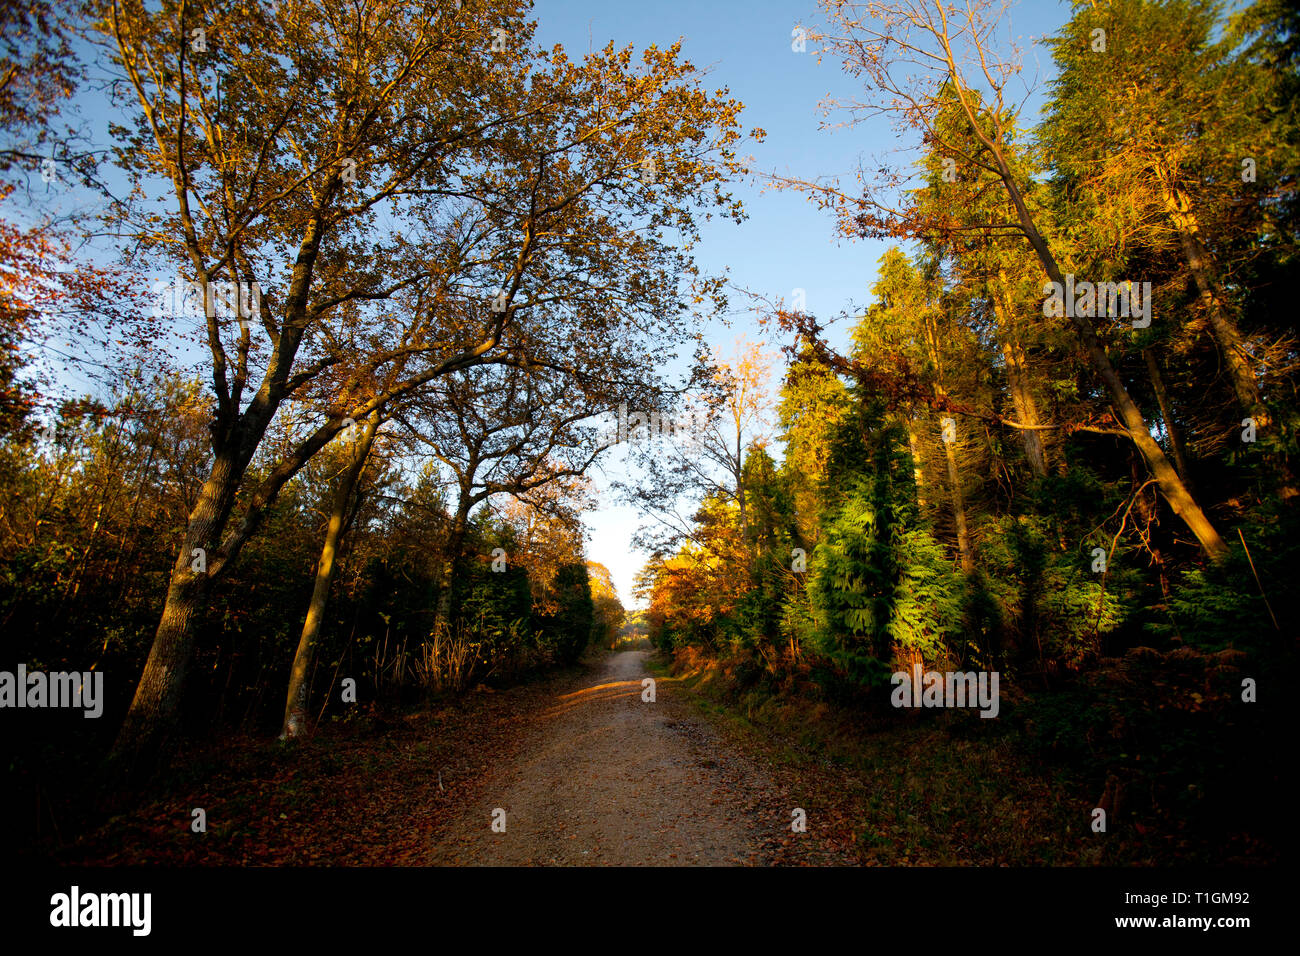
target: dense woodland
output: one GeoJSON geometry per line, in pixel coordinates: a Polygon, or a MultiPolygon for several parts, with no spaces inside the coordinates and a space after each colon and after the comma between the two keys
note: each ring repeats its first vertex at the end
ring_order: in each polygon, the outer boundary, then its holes
{"type": "MultiPolygon", "coordinates": [[[[1084,3],[1048,45],[1059,67],[1042,118],[1022,116],[1003,98],[1004,68],[991,49],[978,83],[947,58],[950,40],[932,10],[918,20],[874,21],[875,5],[831,5],[827,42],[925,142],[917,183],[895,200],[896,169],[859,177],[860,193],[833,184],[789,182],[834,213],[845,236],[897,237],[879,263],[868,309],[852,321],[852,349],[835,351],[816,317],[774,308],[771,320],[794,336],[778,397],[777,462],[760,435],[736,461],[735,483],[709,491],[681,549],[662,553],[641,580],[658,645],[735,657],[735,681],[773,692],[852,702],[888,713],[890,674],[921,662],[926,670],[994,669],[1030,700],[1003,715],[1022,724],[1030,749],[1077,768],[1102,789],[1194,828],[1279,808],[1271,764],[1280,702],[1243,705],[1245,678],[1264,685],[1293,661],[1296,636],[1296,346],[1291,285],[1296,279],[1297,15],[1280,4],[1257,3],[1230,20],[1213,3],[1084,3]],[[928,97],[895,77],[918,63],[937,72],[928,97]],[[1100,285],[1143,282],[1149,290],[1143,312],[1100,285]]],[[[969,38],[985,25],[975,20],[947,26],[969,38]]],[[[685,477],[693,468],[685,458],[664,469],[685,477]]]]}
{"type": "Polygon", "coordinates": [[[921,151],[916,167],[820,171],[840,179],[767,178],[824,208],[828,235],[889,240],[858,315],[828,316],[752,294],[752,337],[729,356],[707,348],[699,329],[738,295],[695,263],[699,217],[745,218],[728,185],[745,173],[743,108],[673,49],[601,49],[579,60],[536,46],[526,4],[510,0],[344,3],[33,0],[0,13],[0,620],[7,667],[104,672],[114,691],[99,722],[7,711],[6,815],[28,819],[84,767],[116,782],[145,780],[185,742],[231,731],[291,740],[352,712],[338,692],[349,677],[360,700],[392,706],[518,680],[643,631],[677,667],[722,666],[737,698],[772,697],[887,721],[893,672],[910,669],[999,671],[1004,701],[999,721],[965,721],[963,733],[1013,733],[1024,758],[1065,768],[1107,797],[1210,837],[1247,815],[1259,828],[1281,822],[1277,758],[1297,629],[1297,347],[1293,317],[1300,234],[1300,16],[1283,0],[1257,0],[1233,11],[1200,0],[1119,0],[1062,7],[1063,27],[1045,43],[1058,68],[1041,114],[1022,112],[1011,86],[1018,60],[997,42],[997,4],[826,3],[807,40],[862,83],[846,114],[885,110],[921,151]],[[647,517],[638,541],[653,557],[638,580],[645,613],[625,614],[608,571],[585,553],[581,517],[595,506],[590,471],[617,450],[629,463],[617,493],[647,517]],[[92,92],[115,109],[111,143],[89,142],[66,109],[92,92]],[[52,181],[84,201],[48,214],[40,199],[52,181]],[[94,378],[93,394],[71,392],[61,367],[94,378]]]}

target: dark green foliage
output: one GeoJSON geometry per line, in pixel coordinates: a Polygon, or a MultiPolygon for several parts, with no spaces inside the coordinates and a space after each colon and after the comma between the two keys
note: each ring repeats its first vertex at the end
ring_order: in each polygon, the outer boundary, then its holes
{"type": "Polygon", "coordinates": [[[532,634],[532,594],[527,569],[507,564],[494,571],[489,550],[484,556],[466,561],[462,566],[460,586],[464,589],[464,597],[460,604],[458,621],[464,624],[483,646],[484,656],[489,659],[506,651],[510,646],[532,634]]]}
{"type": "Polygon", "coordinates": [[[1119,619],[1120,605],[1115,595],[1127,556],[1111,555],[1107,573],[1092,570],[1092,541],[1083,549],[1061,549],[1058,537],[1049,537],[1051,522],[1037,516],[1003,516],[988,523],[982,557],[987,573],[986,594],[996,602],[1003,630],[997,639],[1004,652],[998,658],[998,665],[1042,675],[1055,672],[1057,665],[1074,670],[1097,658],[1101,636],[1113,629],[1119,619]]]}
{"type": "Polygon", "coordinates": [[[906,433],[895,424],[886,422],[877,403],[860,400],[856,414],[845,422],[832,449],[827,475],[829,509],[822,521],[824,536],[814,555],[815,570],[809,585],[810,607],[818,648],[854,679],[865,685],[882,684],[893,670],[891,663],[895,646],[917,651],[933,659],[944,654],[946,638],[960,628],[964,586],[941,547],[918,522],[911,459],[906,446],[906,433]]]}
{"type": "Polygon", "coordinates": [[[557,609],[553,615],[538,616],[539,643],[554,653],[559,661],[570,664],[579,657],[589,642],[594,624],[594,608],[586,565],[568,564],[558,569],[552,588],[557,609]]]}
{"type": "Polygon", "coordinates": [[[793,502],[772,458],[762,448],[752,448],[745,461],[743,469],[747,506],[747,543],[753,556],[750,587],[741,598],[734,613],[733,641],[749,650],[766,649],[778,635],[785,593],[790,584],[794,541],[796,536],[793,502]]]}

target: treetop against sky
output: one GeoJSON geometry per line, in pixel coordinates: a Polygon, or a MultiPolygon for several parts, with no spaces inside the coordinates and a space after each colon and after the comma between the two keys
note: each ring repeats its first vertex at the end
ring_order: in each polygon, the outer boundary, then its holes
{"type": "MultiPolygon", "coordinates": [[[[915,161],[918,143],[902,141],[885,116],[873,118],[854,128],[829,129],[846,118],[821,109],[826,97],[862,97],[861,83],[845,75],[831,56],[819,62],[812,44],[805,42],[801,53],[797,29],[811,30],[823,19],[816,3],[771,1],[702,3],[681,0],[652,4],[596,2],[592,0],[540,0],[535,7],[541,43],[561,42],[574,57],[605,42],[666,45],[681,37],[685,56],[709,70],[713,86],[724,87],[745,106],[743,121],[768,132],[763,142],[744,145],[754,157],[753,169],[808,179],[835,175],[849,182],[859,164],[871,169],[875,161],[903,167],[915,161]]],[[[752,177],[734,187],[750,218],[741,226],[718,220],[704,223],[697,258],[705,272],[728,270],[732,284],[769,300],[792,304],[802,289],[804,308],[824,321],[841,313],[862,314],[879,258],[888,244],[877,240],[848,241],[836,235],[833,219],[798,194],[772,190],[762,177],[752,177]]],[[[1035,116],[1053,68],[1047,50],[1029,40],[1055,32],[1070,17],[1067,3],[1032,0],[1010,5],[1005,26],[1025,50],[1026,113],[1035,116]]],[[[625,605],[633,607],[632,580],[646,556],[626,546],[641,521],[636,508],[615,505],[607,499],[602,507],[587,516],[592,556],[609,566],[625,605]]],[[[733,328],[710,327],[708,341],[723,354],[733,351],[737,335],[763,339],[745,294],[731,294],[733,328]]],[[[600,485],[625,473],[624,452],[616,448],[594,475],[600,485]]],[[[848,342],[848,322],[832,330],[832,341],[848,342]]]]}
{"type": "MultiPolygon", "coordinates": [[[[815,3],[770,1],[699,3],[682,0],[653,4],[596,2],[592,0],[538,0],[528,15],[538,22],[536,42],[544,48],[558,43],[575,60],[606,45],[665,48],[680,40],[683,57],[708,71],[708,84],[744,104],[742,123],[767,132],[763,141],[746,140],[740,151],[752,157],[751,168],[759,173],[732,184],[731,192],[743,202],[749,219],[740,225],[718,216],[700,221],[701,240],[694,252],[703,274],[727,274],[731,289],[729,325],[711,321],[703,331],[706,341],[723,355],[734,351],[736,340],[772,338],[755,322],[754,304],[782,302],[826,320],[863,314],[877,263],[887,244],[879,240],[850,241],[837,234],[833,219],[797,192],[774,190],[764,174],[811,180],[834,178],[850,185],[857,170],[883,165],[911,169],[919,143],[900,136],[886,116],[869,117],[849,127],[847,111],[823,108],[828,101],[862,99],[862,82],[845,74],[835,56],[820,57],[807,36],[825,20],[815,3]]],[[[1035,118],[1052,71],[1052,60],[1038,41],[1068,20],[1068,4],[1035,0],[1008,6],[1001,32],[1025,51],[1020,90],[1027,123],[1035,118]]],[[[620,506],[606,493],[599,508],[586,516],[593,558],[608,564],[622,598],[632,607],[632,579],[646,556],[628,546],[640,520],[635,508],[620,506]]],[[[94,84],[80,90],[76,110],[101,143],[109,140],[108,123],[117,120],[94,84]]],[[[627,465],[622,449],[605,455],[592,475],[602,490],[626,475],[627,465]]],[[[34,182],[35,207],[55,208],[72,201],[59,184],[34,182]]],[[[95,389],[85,371],[65,364],[58,372],[66,387],[83,392],[95,389]]],[[[831,326],[831,342],[848,342],[848,321],[831,326]]],[[[110,188],[120,184],[118,171],[107,165],[101,169],[110,188]]],[[[107,254],[113,237],[100,237],[107,254]]],[[[672,371],[685,374],[685,359],[672,371]]]]}

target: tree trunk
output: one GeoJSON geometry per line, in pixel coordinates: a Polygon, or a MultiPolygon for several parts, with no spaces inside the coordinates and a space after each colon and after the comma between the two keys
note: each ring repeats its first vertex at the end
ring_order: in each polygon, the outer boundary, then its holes
{"type": "Polygon", "coordinates": [[[1176,466],[1184,482],[1193,493],[1195,488],[1180,430],[1176,426],[1161,372],[1157,361],[1150,349],[1143,349],[1143,356],[1146,363],[1153,389],[1169,439],[1176,466]]]}
{"type": "Polygon", "coordinates": [[[334,573],[336,556],[343,534],[349,508],[364,468],[379,425],[379,412],[371,412],[352,451],[352,459],[343,470],[334,494],[324,542],[318,565],[312,594],[290,675],[281,739],[298,737],[307,733],[308,677],[312,667],[334,573]]]}
{"type": "MultiPolygon", "coordinates": [[[[1146,461],[1162,493],[1174,511],[1194,535],[1206,555],[1216,562],[1226,557],[1229,549],[1151,434],[1140,411],[1111,362],[1097,335],[1091,320],[1085,316],[1071,315],[1070,319],[1093,366],[1108,391],[1120,422],[1146,461]]],[[[976,134],[992,152],[1009,197],[1016,210],[1021,227],[1050,280],[1063,289],[1066,283],[1058,264],[1037,228],[998,145],[987,138],[968,108],[968,117],[976,134]]]]}
{"type": "Polygon", "coordinates": [[[1269,414],[1262,404],[1259,391],[1240,332],[1225,308],[1216,290],[1209,254],[1201,238],[1199,224],[1189,198],[1183,191],[1167,181],[1162,174],[1162,193],[1165,205],[1179,238],[1188,267],[1196,283],[1199,301],[1204,309],[1214,338],[1220,348],[1239,405],[1244,414],[1254,417],[1258,429],[1269,424],[1269,414]]]}
{"type": "Polygon", "coordinates": [[[459,587],[458,582],[462,575],[464,560],[464,543],[468,534],[468,513],[476,502],[471,488],[461,487],[457,508],[447,539],[444,562],[445,583],[439,597],[434,623],[435,627],[442,621],[451,624],[460,611],[459,592],[453,597],[453,591],[459,587]]]}
{"type": "MultiPolygon", "coordinates": [[[[1204,552],[1214,561],[1222,560],[1230,551],[1152,435],[1140,411],[1111,363],[1090,322],[1085,318],[1078,318],[1075,322],[1084,346],[1108,391],[1123,426],[1147,462],[1162,492],[1173,510],[1192,532],[1204,552]]],[[[1057,281],[1064,281],[1052,262],[1057,281]]]]}
{"type": "MultiPolygon", "coordinates": [[[[954,447],[956,438],[955,427],[950,440],[948,435],[943,435],[941,441],[944,451],[950,487],[950,492],[960,560],[963,571],[968,575],[974,572],[974,564],[967,527],[967,519],[961,487],[961,481],[954,447]]],[[[926,344],[935,373],[933,392],[938,407],[946,406],[947,393],[944,384],[944,368],[939,341],[940,332],[936,324],[927,319],[925,323],[926,344]]]]}
{"type": "MultiPolygon", "coordinates": [[[[1217,562],[1228,556],[1229,549],[1148,430],[1142,415],[1112,364],[1089,317],[1072,315],[1070,319],[1093,366],[1107,389],[1118,417],[1149,466],[1161,492],[1179,517],[1189,528],[1208,557],[1217,562]]],[[[971,132],[987,149],[1014,209],[1022,232],[1033,249],[1049,279],[1063,289],[1065,284],[1060,268],[1036,225],[1008,163],[1000,142],[990,137],[976,115],[946,34],[942,38],[950,76],[954,81],[971,132]]]]}
{"type": "Polygon", "coordinates": [[[913,473],[915,484],[918,508],[925,509],[925,500],[923,492],[923,472],[921,460],[918,450],[913,421],[909,414],[906,421],[909,449],[913,465],[913,473]]]}
{"type": "Polygon", "coordinates": [[[193,652],[192,623],[205,607],[213,583],[233,562],[284,484],[336,433],[337,427],[322,428],[285,458],[250,496],[238,521],[231,528],[231,514],[247,467],[280,401],[266,385],[248,409],[231,426],[214,434],[214,457],[211,470],[188,521],[185,538],[174,565],[166,601],[145,669],[108,761],[129,774],[148,772],[167,748],[179,706],[181,689],[193,652]],[[207,573],[190,569],[199,560],[195,552],[200,552],[207,573]]]}
{"type": "MultiPolygon", "coordinates": [[[[1037,426],[1041,424],[1036,401],[1029,387],[1025,353],[1016,336],[1007,278],[1003,269],[999,267],[998,274],[999,285],[993,296],[994,307],[998,322],[998,334],[1007,370],[1008,389],[1018,421],[1024,425],[1037,426]]],[[[1020,433],[1029,466],[1035,477],[1044,477],[1047,472],[1047,455],[1042,431],[1035,429],[1022,429],[1020,433]]]]}
{"type": "Polygon", "coordinates": [[[169,742],[193,648],[192,620],[205,605],[213,581],[208,562],[216,557],[214,542],[228,516],[243,469],[238,467],[229,445],[218,453],[188,523],[185,539],[172,569],[165,605],[145,667],[110,757],[130,776],[150,773],[169,742]],[[196,564],[207,570],[191,569],[196,564]]]}
{"type": "MultiPolygon", "coordinates": [[[[192,621],[204,606],[214,577],[232,562],[257,524],[263,509],[306,459],[330,437],[317,435],[299,447],[300,458],[294,467],[278,467],[273,476],[280,483],[258,489],[237,529],[226,531],[245,472],[284,396],[290,371],[307,326],[304,314],[323,231],[322,218],[310,220],[299,248],[285,304],[285,319],[260,387],[243,414],[238,413],[241,386],[232,393],[219,393],[219,418],[213,433],[213,466],[187,523],[184,542],[173,568],[167,598],[145,668],[109,759],[131,776],[151,770],[169,743],[193,649],[192,621]],[[190,571],[195,549],[202,549],[208,566],[207,574],[190,571]]],[[[191,250],[195,267],[203,271],[196,250],[191,250]]]]}
{"type": "Polygon", "coordinates": [[[955,442],[945,441],[943,443],[951,492],[954,521],[956,529],[960,560],[963,571],[968,575],[974,573],[974,561],[968,533],[967,520],[954,446],[955,442]]]}
{"type": "MultiPolygon", "coordinates": [[[[1037,426],[1041,424],[1034,398],[1028,386],[1023,350],[1008,337],[1003,339],[1002,347],[1007,370],[1008,388],[1018,420],[1026,426],[1037,426]]],[[[1027,461],[1034,476],[1041,478],[1047,474],[1047,455],[1042,431],[1035,429],[1020,430],[1027,461]]]]}
{"type": "MultiPolygon", "coordinates": [[[[1160,489],[1173,510],[1191,531],[1208,557],[1217,562],[1228,556],[1228,548],[1152,435],[1140,411],[1111,363],[1090,322],[1085,318],[1076,318],[1075,323],[1086,350],[1108,391],[1123,426],[1147,462],[1160,489]]],[[[1064,281],[1053,261],[1054,281],[1064,281]]]]}
{"type": "Polygon", "coordinates": [[[752,558],[749,547],[747,519],[746,494],[743,477],[743,469],[742,432],[738,415],[737,422],[736,447],[734,476],[736,483],[736,493],[738,505],[741,540],[744,544],[746,555],[752,558]]]}
{"type": "MultiPolygon", "coordinates": [[[[1224,305],[1217,289],[1212,259],[1203,241],[1198,220],[1186,193],[1168,181],[1166,173],[1162,169],[1162,192],[1166,208],[1178,234],[1185,258],[1196,283],[1199,300],[1206,313],[1212,334],[1224,359],[1238,404],[1243,413],[1253,419],[1256,429],[1263,430],[1272,424],[1272,417],[1264,403],[1240,331],[1224,305]]],[[[1293,474],[1284,459],[1279,456],[1271,456],[1273,467],[1277,475],[1279,496],[1285,501],[1298,495],[1293,474]]]]}

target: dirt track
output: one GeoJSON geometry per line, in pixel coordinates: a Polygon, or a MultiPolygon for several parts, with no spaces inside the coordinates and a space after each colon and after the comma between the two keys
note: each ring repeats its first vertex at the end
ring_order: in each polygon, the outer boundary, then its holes
{"type": "Polygon", "coordinates": [[[670,678],[657,679],[655,702],[643,701],[646,651],[626,651],[604,657],[594,680],[558,696],[522,732],[515,748],[452,804],[449,823],[435,836],[431,864],[476,865],[726,865],[767,863],[777,845],[806,844],[805,862],[848,863],[812,846],[821,841],[791,832],[791,813],[798,798],[782,793],[766,770],[736,751],[682,699],[683,689],[670,678]],[[505,810],[505,833],[492,830],[493,812],[505,810]]]}

